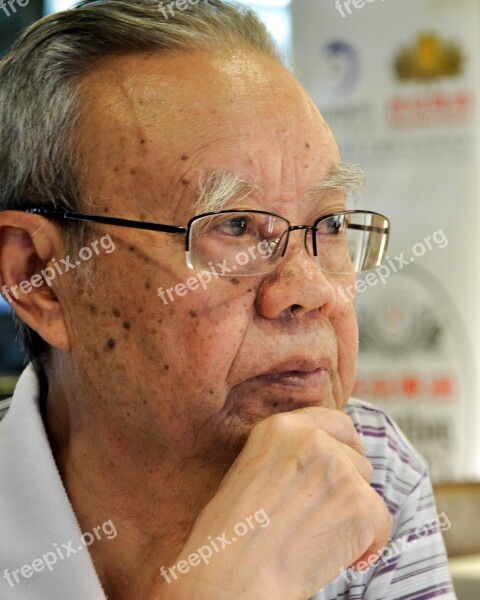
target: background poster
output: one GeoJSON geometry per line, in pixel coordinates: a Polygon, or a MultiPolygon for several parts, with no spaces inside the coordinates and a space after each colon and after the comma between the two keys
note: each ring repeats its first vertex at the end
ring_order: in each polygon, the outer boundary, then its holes
{"type": "Polygon", "coordinates": [[[385,408],[429,462],[434,482],[480,479],[480,406],[478,374],[480,370],[479,123],[478,119],[480,3],[475,0],[337,0],[294,0],[292,7],[294,42],[302,37],[302,44],[296,43],[295,70],[311,94],[339,140],[343,161],[362,164],[367,173],[367,187],[356,205],[388,215],[392,221],[392,237],[389,249],[389,274],[375,284],[364,284],[356,298],[360,329],[360,361],[355,395],[385,408]]]}

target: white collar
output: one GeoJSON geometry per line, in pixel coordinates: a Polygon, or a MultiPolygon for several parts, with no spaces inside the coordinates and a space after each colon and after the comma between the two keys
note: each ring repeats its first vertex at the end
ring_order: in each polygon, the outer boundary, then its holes
{"type": "MultiPolygon", "coordinates": [[[[17,385],[9,411],[0,423],[0,599],[5,600],[65,600],[106,600],[87,548],[81,544],[82,533],[67,495],[53,456],[39,409],[39,381],[31,364],[23,373],[17,385]],[[16,582],[12,572],[39,559],[48,553],[57,553],[58,560],[49,571],[45,564],[41,572],[32,571],[32,575],[25,579],[21,573],[16,574],[21,583],[16,582]],[[5,569],[9,571],[13,588],[5,577],[5,569]],[[65,549],[69,546],[77,550],[74,555],[65,549]]],[[[94,543],[110,543],[104,539],[94,543]]],[[[23,573],[31,573],[26,567],[23,573]]],[[[35,566],[40,570],[39,560],[35,566]]],[[[48,557],[53,564],[53,555],[48,557]]]]}

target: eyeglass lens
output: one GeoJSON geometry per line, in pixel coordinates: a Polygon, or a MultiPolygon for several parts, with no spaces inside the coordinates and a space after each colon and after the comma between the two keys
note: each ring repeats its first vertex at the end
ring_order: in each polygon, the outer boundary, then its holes
{"type": "MultiPolygon", "coordinates": [[[[246,211],[215,214],[196,219],[191,225],[187,261],[190,267],[199,271],[211,271],[217,267],[216,271],[221,275],[258,275],[267,273],[275,269],[284,252],[289,236],[289,222],[283,218],[267,213],[246,211]]],[[[388,222],[386,218],[375,213],[353,212],[337,214],[317,222],[315,230],[308,229],[305,235],[307,249],[310,254],[317,254],[315,260],[320,269],[326,272],[341,274],[364,272],[376,267],[381,263],[388,239],[388,222]]]]}

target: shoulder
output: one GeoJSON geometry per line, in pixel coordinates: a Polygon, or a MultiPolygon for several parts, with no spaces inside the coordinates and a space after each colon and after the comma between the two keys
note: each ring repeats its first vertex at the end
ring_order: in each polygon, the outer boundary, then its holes
{"type": "Polygon", "coordinates": [[[409,441],[390,416],[379,408],[367,402],[352,398],[348,403],[344,411],[353,421],[356,429],[364,444],[366,456],[374,467],[374,473],[372,485],[385,501],[394,515],[411,494],[428,476],[428,465],[425,460],[409,441]]]}

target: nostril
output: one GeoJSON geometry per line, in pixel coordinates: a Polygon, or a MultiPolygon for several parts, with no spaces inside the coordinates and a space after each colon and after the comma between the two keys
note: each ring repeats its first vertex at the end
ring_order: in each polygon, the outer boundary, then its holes
{"type": "Polygon", "coordinates": [[[301,309],[301,306],[298,304],[292,304],[288,309],[289,314],[293,317],[297,311],[301,309]]]}

